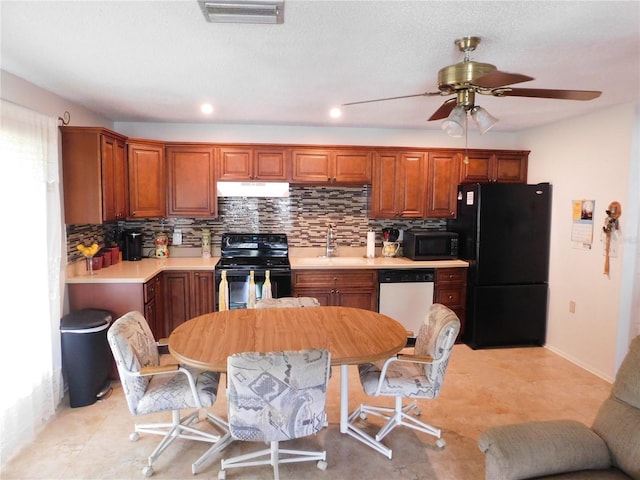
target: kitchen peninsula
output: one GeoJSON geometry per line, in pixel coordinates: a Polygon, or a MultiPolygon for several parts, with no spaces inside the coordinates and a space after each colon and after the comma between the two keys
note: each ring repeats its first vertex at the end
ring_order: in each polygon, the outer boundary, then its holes
{"type": "MultiPolygon", "coordinates": [[[[70,309],[74,311],[85,308],[99,308],[109,310],[116,318],[131,310],[137,310],[143,312],[157,338],[165,337],[175,328],[189,318],[214,311],[215,288],[214,283],[215,266],[220,257],[209,258],[191,257],[147,258],[135,262],[126,261],[95,271],[93,275],[86,273],[82,261],[69,265],[66,282],[68,289],[70,309]]],[[[413,261],[403,257],[378,257],[371,259],[360,256],[342,256],[323,258],[313,254],[306,255],[297,252],[290,257],[292,276],[303,273],[320,277],[334,274],[342,276],[369,272],[372,279],[376,278],[376,271],[380,269],[436,269],[436,284],[433,301],[447,304],[447,297],[456,302],[465,297],[467,262],[459,260],[427,261],[413,261]],[[448,281],[449,275],[437,275],[441,273],[465,271],[463,276],[456,276],[464,280],[455,285],[448,281]]],[[[377,305],[377,281],[372,287],[373,299],[377,305]]],[[[451,305],[461,308],[464,313],[464,305],[451,305]]],[[[293,290],[296,295],[295,280],[293,290]]]]}

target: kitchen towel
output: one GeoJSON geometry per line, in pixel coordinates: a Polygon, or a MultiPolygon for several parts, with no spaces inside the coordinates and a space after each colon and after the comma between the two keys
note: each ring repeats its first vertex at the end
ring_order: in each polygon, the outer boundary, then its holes
{"type": "Polygon", "coordinates": [[[375,232],[370,230],[367,234],[367,241],[366,254],[367,258],[374,258],[375,256],[375,232]]]}

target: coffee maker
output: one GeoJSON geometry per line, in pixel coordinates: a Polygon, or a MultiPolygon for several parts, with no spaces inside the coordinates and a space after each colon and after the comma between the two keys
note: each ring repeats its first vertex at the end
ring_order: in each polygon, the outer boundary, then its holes
{"type": "Polygon", "coordinates": [[[143,253],[143,234],[139,231],[123,231],[123,260],[132,261],[138,261],[142,259],[143,253]]]}

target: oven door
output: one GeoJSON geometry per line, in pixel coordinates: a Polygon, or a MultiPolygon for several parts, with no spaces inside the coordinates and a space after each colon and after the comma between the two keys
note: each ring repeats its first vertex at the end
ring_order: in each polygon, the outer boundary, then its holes
{"type": "MultiPolygon", "coordinates": [[[[249,288],[250,270],[226,269],[229,294],[229,309],[238,309],[247,308],[249,293],[249,288]]],[[[270,277],[272,293],[273,298],[287,297],[291,295],[291,274],[290,270],[284,271],[277,271],[271,270],[270,277]]],[[[265,278],[265,270],[254,269],[254,281],[256,285],[256,302],[262,298],[262,289],[265,278]]],[[[219,288],[221,277],[221,270],[216,268],[216,292],[219,292],[219,288]]],[[[219,297],[217,293],[215,296],[215,306],[217,312],[219,309],[219,297]]]]}

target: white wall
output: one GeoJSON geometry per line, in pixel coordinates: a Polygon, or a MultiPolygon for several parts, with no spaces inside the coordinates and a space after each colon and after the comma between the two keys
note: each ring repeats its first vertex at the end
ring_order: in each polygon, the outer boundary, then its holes
{"type": "MultiPolygon", "coordinates": [[[[271,143],[308,144],[356,145],[465,148],[465,138],[449,138],[439,128],[428,130],[418,129],[414,130],[294,126],[286,125],[276,126],[213,124],[139,123],[116,122],[115,130],[127,136],[168,141],[228,143],[271,143]]],[[[488,148],[513,149],[516,135],[512,133],[494,132],[490,135],[480,136],[476,130],[470,130],[468,141],[468,148],[488,148]]]]}
{"type": "Polygon", "coordinates": [[[65,111],[70,112],[70,125],[81,126],[101,126],[106,128],[113,129],[113,122],[108,119],[89,110],[82,106],[60,97],[4,70],[0,70],[1,98],[46,115],[58,117],[62,117],[65,111]]]}
{"type": "Polygon", "coordinates": [[[623,105],[603,110],[593,114],[530,130],[519,134],[519,148],[530,148],[529,182],[550,181],[553,185],[550,273],[550,288],[547,347],[606,379],[611,380],[628,346],[633,329],[631,317],[638,318],[638,293],[637,252],[640,178],[638,168],[637,134],[637,114],[635,105],[623,105]],[[593,249],[573,249],[571,239],[571,202],[578,199],[595,199],[593,249]],[[601,233],[606,216],[605,210],[613,200],[622,203],[621,238],[618,257],[611,259],[609,276],[603,274],[604,260],[601,233]],[[576,302],[575,314],[569,311],[569,301],[576,302]]]}

